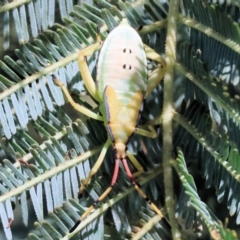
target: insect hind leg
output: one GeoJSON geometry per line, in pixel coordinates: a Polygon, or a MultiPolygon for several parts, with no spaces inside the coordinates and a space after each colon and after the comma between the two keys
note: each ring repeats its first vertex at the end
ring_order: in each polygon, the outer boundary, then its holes
{"type": "Polygon", "coordinates": [[[137,170],[138,171],[134,173],[133,176],[134,177],[136,177],[142,174],[144,171],[142,166],[138,161],[133,154],[128,151],[126,153],[128,158],[132,163],[137,170]]]}
{"type": "Polygon", "coordinates": [[[103,121],[103,117],[97,114],[83,106],[80,105],[74,101],[69,92],[66,86],[58,79],[57,78],[53,73],[52,76],[52,77],[56,84],[61,87],[61,88],[69,102],[72,106],[73,108],[89,117],[100,121],[103,121]]]}
{"type": "Polygon", "coordinates": [[[111,183],[110,185],[98,199],[87,209],[81,217],[69,231],[70,233],[74,231],[84,218],[86,218],[89,214],[97,205],[98,204],[109,194],[116,183],[117,181],[119,171],[120,159],[118,158],[116,158],[115,161],[114,174],[113,172],[111,183]]]}
{"type": "Polygon", "coordinates": [[[148,203],[151,207],[161,218],[162,219],[164,219],[164,216],[155,204],[152,202],[151,201],[142,190],[140,185],[135,179],[128,165],[127,160],[128,159],[124,158],[122,160],[124,167],[125,170],[131,182],[134,186],[137,191],[148,203]]]}
{"type": "Polygon", "coordinates": [[[135,131],[137,134],[147,137],[152,138],[156,138],[158,135],[154,128],[152,127],[154,126],[148,125],[148,127],[150,131],[145,130],[140,128],[136,128],[135,131]]]}

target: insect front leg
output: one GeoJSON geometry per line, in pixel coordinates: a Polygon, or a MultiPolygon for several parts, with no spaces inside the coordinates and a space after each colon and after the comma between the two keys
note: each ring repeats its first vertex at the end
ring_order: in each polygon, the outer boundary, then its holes
{"type": "Polygon", "coordinates": [[[98,42],[80,51],[78,57],[78,63],[79,69],[85,85],[91,96],[99,102],[100,100],[100,98],[98,90],[90,72],[89,68],[87,64],[86,57],[88,56],[92,56],[94,52],[100,49],[102,43],[101,42],[99,35],[97,37],[98,42]]]}
{"type": "Polygon", "coordinates": [[[152,73],[149,77],[148,80],[147,91],[145,97],[145,98],[149,96],[153,90],[159,83],[163,78],[165,74],[166,68],[166,63],[164,59],[161,56],[148,46],[144,44],[144,47],[146,55],[147,58],[155,61],[160,64],[159,65],[152,73]]]}
{"type": "Polygon", "coordinates": [[[103,121],[103,117],[99,115],[88,109],[87,108],[80,105],[73,100],[67,88],[61,81],[57,79],[55,75],[52,75],[53,79],[57,85],[59,85],[62,89],[66,97],[70,103],[73,107],[73,108],[89,117],[98,120],[103,121]]]}
{"type": "MultiPolygon", "coordinates": [[[[97,30],[97,43],[94,44],[83,49],[79,51],[78,58],[78,63],[80,72],[84,82],[88,90],[92,97],[96,99],[99,103],[99,94],[96,86],[93,80],[89,69],[87,64],[86,59],[87,56],[91,56],[94,52],[100,49],[102,42],[101,44],[101,39],[99,33],[99,27],[97,30]]],[[[91,118],[98,120],[103,121],[103,117],[78,104],[73,100],[69,92],[66,87],[62,82],[57,79],[55,75],[52,75],[52,76],[54,80],[62,89],[70,103],[76,110],[82,113],[91,118]]]]}

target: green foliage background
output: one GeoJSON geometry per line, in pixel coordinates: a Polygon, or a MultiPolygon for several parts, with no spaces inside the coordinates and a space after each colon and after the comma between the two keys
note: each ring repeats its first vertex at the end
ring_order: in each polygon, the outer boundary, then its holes
{"type": "MultiPolygon", "coordinates": [[[[1,239],[172,239],[236,239],[240,221],[240,184],[239,97],[240,23],[239,2],[234,0],[218,1],[196,0],[168,1],[158,0],[118,1],[28,0],[9,1],[4,0],[0,2],[1,35],[0,88],[0,134],[1,138],[0,153],[1,162],[0,171],[0,215],[3,229],[1,239]],[[140,122],[141,126],[154,119],[159,136],[156,140],[133,135],[127,148],[134,153],[146,172],[139,177],[139,181],[147,195],[162,211],[168,222],[160,221],[160,217],[155,214],[134,190],[123,171],[121,170],[117,185],[107,199],[72,233],[67,233],[74,223],[85,210],[109,185],[114,164],[112,150],[108,150],[106,158],[99,171],[88,186],[82,199],[78,200],[77,195],[81,180],[87,176],[107,137],[103,124],[77,113],[67,104],[60,88],[55,85],[51,77],[53,73],[67,86],[78,103],[98,112],[97,105],[85,90],[77,65],[78,50],[96,41],[96,27],[101,25],[101,37],[105,38],[125,15],[134,29],[144,26],[139,32],[144,42],[165,57],[168,65],[165,79],[146,100],[140,122]]],[[[94,77],[97,53],[87,60],[94,77]]],[[[156,67],[155,63],[149,62],[149,72],[156,67]]]]}

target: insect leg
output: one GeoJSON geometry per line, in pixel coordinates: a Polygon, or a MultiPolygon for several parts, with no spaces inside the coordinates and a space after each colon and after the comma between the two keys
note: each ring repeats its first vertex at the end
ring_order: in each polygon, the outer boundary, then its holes
{"type": "Polygon", "coordinates": [[[53,79],[57,85],[59,85],[62,89],[65,95],[70,103],[73,107],[73,108],[89,117],[98,120],[103,121],[103,117],[82,106],[75,102],[74,101],[71,96],[68,90],[64,84],[59,80],[57,79],[55,75],[52,75],[53,79]]]}
{"type": "Polygon", "coordinates": [[[163,78],[165,74],[166,68],[166,63],[164,59],[161,56],[148,46],[146,45],[144,45],[144,47],[146,55],[147,58],[156,61],[160,65],[153,71],[148,79],[148,83],[147,90],[145,97],[149,96],[150,94],[153,90],[159,83],[163,78]]]}
{"type": "Polygon", "coordinates": [[[137,191],[149,204],[154,211],[162,218],[164,218],[163,214],[161,212],[155,204],[151,202],[144,192],[142,191],[141,187],[137,181],[135,179],[132,173],[131,172],[127,162],[127,159],[123,158],[122,161],[126,172],[131,182],[134,186],[137,191]]]}
{"type": "Polygon", "coordinates": [[[79,197],[81,197],[83,191],[87,185],[90,181],[93,175],[97,172],[101,165],[103,161],[106,154],[108,148],[111,142],[111,141],[109,138],[104,145],[102,150],[101,151],[101,152],[96,162],[92,168],[87,178],[82,181],[82,184],[79,190],[78,198],[79,197]]]}
{"type": "Polygon", "coordinates": [[[157,133],[154,128],[150,125],[148,125],[148,127],[150,131],[145,130],[140,128],[136,128],[135,132],[140,135],[152,138],[156,138],[158,134],[157,133]]]}
{"type": "Polygon", "coordinates": [[[97,34],[96,39],[97,37],[97,42],[101,42],[100,30],[100,26],[97,26],[97,34]]]}
{"type": "Polygon", "coordinates": [[[101,42],[98,42],[80,51],[78,55],[78,63],[79,69],[85,85],[91,96],[99,102],[100,100],[100,98],[98,90],[90,72],[89,68],[87,64],[86,57],[89,56],[93,55],[94,52],[100,49],[101,45],[101,42]]]}
{"type": "Polygon", "coordinates": [[[112,178],[111,184],[110,185],[98,199],[87,209],[81,217],[70,230],[69,233],[73,232],[84,218],[94,209],[95,209],[96,205],[100,203],[111,191],[113,187],[116,183],[118,175],[119,170],[120,160],[118,157],[116,160],[115,158],[115,163],[114,172],[112,178]]]}
{"type": "Polygon", "coordinates": [[[144,172],[143,168],[136,158],[135,158],[133,154],[128,151],[127,150],[126,154],[128,157],[130,161],[131,161],[134,166],[138,171],[133,174],[134,177],[136,177],[140,175],[144,172]]]}

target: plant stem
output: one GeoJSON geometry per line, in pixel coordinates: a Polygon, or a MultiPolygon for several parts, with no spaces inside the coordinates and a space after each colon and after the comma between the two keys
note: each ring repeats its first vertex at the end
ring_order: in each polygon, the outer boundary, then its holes
{"type": "Polygon", "coordinates": [[[197,86],[203,91],[211,98],[214,99],[215,103],[219,106],[225,111],[226,111],[228,115],[232,118],[240,125],[240,119],[238,110],[236,108],[232,107],[228,104],[227,105],[227,101],[218,94],[211,89],[213,88],[210,87],[205,83],[197,76],[190,72],[184,66],[179,63],[176,63],[175,67],[177,71],[178,71],[183,74],[187,78],[197,86]]]}
{"type": "Polygon", "coordinates": [[[17,0],[19,1],[14,1],[10,3],[8,3],[6,4],[1,7],[0,8],[0,13],[10,11],[8,10],[14,9],[26,3],[28,3],[32,1],[33,0],[17,0]]]}
{"type": "Polygon", "coordinates": [[[176,60],[176,44],[177,24],[179,5],[179,1],[171,0],[169,6],[169,10],[167,27],[166,50],[166,64],[167,62],[166,73],[164,79],[164,98],[162,119],[163,133],[163,171],[165,191],[165,202],[167,210],[169,217],[169,221],[172,228],[172,236],[174,240],[181,240],[181,234],[180,234],[175,216],[175,205],[173,184],[172,167],[169,161],[173,158],[172,153],[173,153],[172,136],[172,131],[173,109],[173,94],[172,94],[174,74],[174,68],[176,60]]]}
{"type": "Polygon", "coordinates": [[[139,32],[140,35],[144,35],[151,32],[158,30],[164,27],[166,27],[167,23],[167,19],[165,19],[160,21],[159,21],[151,23],[151,24],[143,26],[143,27],[139,32]]]}
{"type": "Polygon", "coordinates": [[[92,150],[90,150],[73,159],[70,160],[62,163],[50,170],[43,173],[36,177],[9,191],[0,197],[0,203],[1,203],[24,192],[41,182],[44,182],[45,180],[57,175],[57,174],[62,172],[69,168],[73,167],[89,158],[90,157],[99,152],[102,148],[102,146],[99,146],[92,150]]]}
{"type": "Polygon", "coordinates": [[[143,238],[146,234],[148,232],[161,220],[161,217],[158,215],[156,215],[150,219],[141,229],[140,231],[135,234],[134,235],[131,239],[132,240],[138,240],[143,238]]]}
{"type": "MultiPolygon", "coordinates": [[[[214,147],[212,147],[212,143],[207,141],[207,140],[204,136],[203,137],[199,131],[187,121],[184,117],[179,114],[175,112],[174,115],[174,120],[179,123],[182,127],[186,129],[186,131],[190,133],[197,141],[201,143],[204,148],[213,156],[215,160],[217,160],[220,165],[230,174],[232,178],[236,180],[238,182],[240,182],[240,176],[239,172],[234,169],[228,161],[224,160],[218,152],[217,153],[214,147]]],[[[227,143],[226,146],[228,145],[227,143]]],[[[230,144],[229,147],[230,149],[230,144]]]]}
{"type": "Polygon", "coordinates": [[[236,42],[235,41],[225,37],[213,30],[213,29],[202,24],[193,19],[180,15],[178,20],[187,26],[196,29],[201,32],[221,43],[225,45],[234,51],[238,53],[240,53],[240,45],[236,42]]]}

